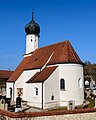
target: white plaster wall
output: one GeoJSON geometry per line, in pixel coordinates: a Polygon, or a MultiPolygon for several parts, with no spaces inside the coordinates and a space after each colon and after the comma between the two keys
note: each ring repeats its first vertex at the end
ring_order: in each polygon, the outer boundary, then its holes
{"type": "Polygon", "coordinates": [[[23,88],[23,94],[22,99],[28,101],[27,94],[29,93],[29,89],[26,87],[28,87],[28,83],[25,83],[37,72],[41,70],[38,69],[36,70],[28,70],[24,71],[16,81],[15,84],[15,99],[16,101],[17,93],[17,88],[23,88]]]}
{"type": "MultiPolygon", "coordinates": [[[[14,100],[15,102],[16,100],[16,99],[18,96],[17,92],[17,88],[23,88],[23,92],[24,90],[24,72],[23,72],[16,81],[15,84],[14,91],[15,89],[14,100]]],[[[24,91],[23,94],[22,99],[24,96],[24,91]]]]}
{"type": "Polygon", "coordinates": [[[27,95],[26,97],[28,98],[28,104],[27,102],[28,105],[40,108],[42,108],[42,83],[28,83],[27,89],[28,89],[26,96],[27,95]],[[38,95],[36,95],[35,87],[39,88],[38,89],[38,95]]]}
{"type": "Polygon", "coordinates": [[[32,52],[38,48],[38,36],[36,35],[26,35],[26,54],[30,53],[31,52],[32,52]]]}
{"type": "MultiPolygon", "coordinates": [[[[59,67],[59,80],[62,78],[64,78],[65,82],[65,90],[61,90],[59,89],[60,93],[60,105],[63,106],[67,106],[69,100],[73,100],[75,101],[75,105],[79,105],[83,103],[84,99],[84,85],[83,66],[79,64],[60,64],[59,67]],[[80,77],[82,81],[81,82],[82,87],[80,88],[78,85],[78,80],[80,77]]],[[[60,80],[59,82],[59,88],[60,88],[60,80]]]]}
{"type": "Polygon", "coordinates": [[[42,107],[47,108],[59,106],[60,95],[59,90],[59,70],[58,66],[55,70],[45,82],[44,80],[44,85],[43,92],[44,90],[43,94],[43,98],[44,106],[42,107]],[[54,100],[51,100],[51,96],[54,95],[54,100]]]}
{"type": "Polygon", "coordinates": [[[33,94],[31,93],[30,93],[28,85],[30,84],[26,83],[32,76],[34,76],[35,73],[40,72],[40,69],[35,69],[37,70],[28,70],[24,71],[24,100],[28,101],[28,96],[27,98],[28,93],[33,94]]]}
{"type": "Polygon", "coordinates": [[[10,94],[10,87],[12,88],[12,99],[13,101],[13,96],[14,92],[13,94],[14,90],[13,91],[14,87],[14,83],[12,82],[7,82],[6,85],[6,97],[9,98],[11,97],[10,94]]]}

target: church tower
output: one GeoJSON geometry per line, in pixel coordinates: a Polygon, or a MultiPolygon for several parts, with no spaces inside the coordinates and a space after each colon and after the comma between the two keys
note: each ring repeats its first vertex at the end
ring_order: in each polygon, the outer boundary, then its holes
{"type": "Polygon", "coordinates": [[[39,26],[34,20],[34,12],[32,12],[32,20],[25,26],[26,38],[26,54],[33,52],[37,49],[38,49],[38,40],[40,31],[40,27],[39,26]]]}

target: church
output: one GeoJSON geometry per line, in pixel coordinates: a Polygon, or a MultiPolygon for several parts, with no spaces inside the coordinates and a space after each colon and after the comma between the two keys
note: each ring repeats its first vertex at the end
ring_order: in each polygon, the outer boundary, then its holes
{"type": "Polygon", "coordinates": [[[67,40],[47,46],[39,48],[38,47],[39,39],[40,35],[40,26],[35,22],[33,12],[32,14],[32,20],[25,26],[26,38],[26,53],[24,54],[24,58],[10,77],[7,82],[6,94],[7,98],[11,98],[12,101],[16,101],[17,96],[20,95],[22,99],[22,100],[27,101],[27,104],[31,106],[39,108],[44,109],[61,106],[67,106],[69,101],[74,101],[76,106],[82,104],[84,100],[84,81],[83,68],[84,64],[83,63],[80,59],[76,52],[69,41],[67,40]]]}

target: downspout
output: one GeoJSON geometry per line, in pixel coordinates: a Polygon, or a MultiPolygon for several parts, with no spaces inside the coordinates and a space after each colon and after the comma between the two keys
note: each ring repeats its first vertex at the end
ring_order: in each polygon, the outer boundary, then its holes
{"type": "Polygon", "coordinates": [[[45,82],[42,82],[42,110],[43,108],[43,83],[45,82]]]}
{"type": "Polygon", "coordinates": [[[13,102],[14,100],[14,93],[15,89],[14,91],[15,81],[13,84],[13,102]]]}

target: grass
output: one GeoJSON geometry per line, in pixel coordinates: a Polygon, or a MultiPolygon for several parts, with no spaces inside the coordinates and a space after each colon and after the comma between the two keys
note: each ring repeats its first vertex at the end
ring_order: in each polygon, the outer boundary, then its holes
{"type": "Polygon", "coordinates": [[[95,99],[86,98],[88,99],[86,100],[90,102],[89,103],[88,108],[94,108],[95,104],[95,99]]]}
{"type": "Polygon", "coordinates": [[[49,111],[60,110],[67,110],[67,107],[58,107],[54,108],[49,110],[49,111]]]}
{"type": "MultiPolygon", "coordinates": [[[[87,101],[89,101],[88,108],[94,108],[95,104],[95,99],[93,99],[87,98],[87,101]]],[[[67,110],[67,107],[58,107],[56,108],[48,110],[50,111],[54,111],[55,109],[55,111],[60,110],[67,110]]],[[[80,106],[76,106],[75,109],[81,109],[85,106],[82,105],[78,105],[80,106]]]]}

